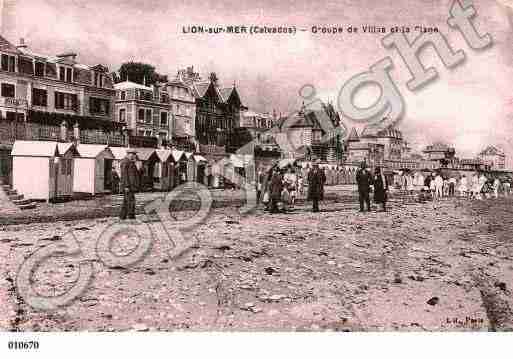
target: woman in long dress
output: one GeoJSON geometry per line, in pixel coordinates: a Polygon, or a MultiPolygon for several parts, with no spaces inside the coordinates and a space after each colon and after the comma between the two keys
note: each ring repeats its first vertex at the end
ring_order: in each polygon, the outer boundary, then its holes
{"type": "Polygon", "coordinates": [[[460,193],[460,197],[467,197],[468,189],[467,179],[466,175],[462,175],[460,179],[458,190],[460,193]]]}

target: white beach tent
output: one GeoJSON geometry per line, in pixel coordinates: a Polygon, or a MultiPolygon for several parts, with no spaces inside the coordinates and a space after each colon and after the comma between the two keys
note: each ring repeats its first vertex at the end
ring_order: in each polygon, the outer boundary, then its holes
{"type": "Polygon", "coordinates": [[[112,167],[114,156],[110,149],[105,145],[80,144],[76,147],[80,157],[75,160],[74,174],[73,192],[95,194],[108,192],[112,175],[112,167]]]}
{"type": "Polygon", "coordinates": [[[156,188],[162,191],[166,191],[172,189],[174,186],[175,174],[174,165],[174,161],[171,150],[161,149],[156,151],[159,161],[155,166],[155,173],[154,177],[158,180],[154,183],[156,188]]]}
{"type": "Polygon", "coordinates": [[[13,161],[13,188],[28,199],[45,200],[49,201],[58,197],[66,197],[72,195],[73,179],[73,157],[77,155],[75,147],[72,143],[66,144],[58,144],[57,142],[43,141],[15,141],[11,153],[13,161]]]}

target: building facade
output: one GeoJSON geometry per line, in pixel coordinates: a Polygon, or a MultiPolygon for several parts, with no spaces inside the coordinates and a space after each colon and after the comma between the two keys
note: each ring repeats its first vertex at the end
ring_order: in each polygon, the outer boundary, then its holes
{"type": "Polygon", "coordinates": [[[201,152],[207,155],[210,153],[220,156],[225,156],[229,153],[234,153],[237,149],[238,142],[234,140],[234,131],[240,122],[240,116],[242,111],[246,109],[241,100],[235,85],[231,87],[221,87],[218,82],[217,75],[213,72],[210,76],[209,81],[205,82],[196,80],[191,83],[196,104],[195,132],[197,141],[201,152]]]}
{"type": "Polygon", "coordinates": [[[125,125],[133,141],[132,145],[144,147],[155,147],[169,144],[171,137],[171,132],[172,126],[170,118],[170,99],[165,87],[156,85],[151,86],[146,86],[129,81],[124,81],[114,85],[116,91],[115,118],[116,122],[125,125]]]}
{"type": "Polygon", "coordinates": [[[491,170],[506,170],[506,157],[505,152],[495,146],[488,146],[478,155],[478,159],[480,159],[487,168],[491,170]]]}
{"type": "Polygon", "coordinates": [[[176,77],[171,81],[166,84],[166,89],[170,99],[170,112],[172,115],[172,142],[177,148],[189,151],[198,151],[196,135],[196,100],[191,86],[185,80],[198,78],[199,74],[195,73],[193,67],[189,67],[185,70],[179,70],[176,77]]]}

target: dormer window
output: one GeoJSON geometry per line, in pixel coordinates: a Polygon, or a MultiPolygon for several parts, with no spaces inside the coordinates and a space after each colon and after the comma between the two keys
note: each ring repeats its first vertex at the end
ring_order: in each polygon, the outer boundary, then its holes
{"type": "Polygon", "coordinates": [[[44,77],[45,75],[45,64],[44,62],[36,61],[35,64],[35,76],[44,77]]]}

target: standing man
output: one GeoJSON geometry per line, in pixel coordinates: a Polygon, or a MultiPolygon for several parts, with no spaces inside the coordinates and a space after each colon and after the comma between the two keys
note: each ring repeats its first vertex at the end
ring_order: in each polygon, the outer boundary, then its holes
{"type": "Polygon", "coordinates": [[[311,199],[313,203],[313,212],[319,212],[319,202],[323,194],[323,187],[325,180],[325,176],[319,168],[319,161],[314,162],[312,170],[308,173],[308,180],[309,188],[308,186],[309,195],[309,199],[311,199]]]}
{"type": "Polygon", "coordinates": [[[130,219],[135,219],[135,194],[139,188],[139,173],[136,164],[136,151],[130,148],[127,152],[127,156],[120,162],[121,176],[121,188],[122,188],[124,197],[120,214],[120,219],[124,221],[127,217],[130,219]]]}
{"type": "Polygon", "coordinates": [[[385,176],[381,171],[380,167],[375,167],[374,188],[374,201],[377,203],[381,203],[382,205],[383,212],[387,211],[386,210],[386,206],[388,187],[388,183],[385,176]]]}
{"type": "Polygon", "coordinates": [[[367,171],[365,162],[362,162],[360,168],[356,174],[356,180],[358,187],[359,198],[360,208],[360,212],[364,212],[364,203],[368,204],[367,205],[367,210],[371,212],[370,203],[370,196],[369,198],[370,186],[372,181],[371,174],[367,171]]]}

